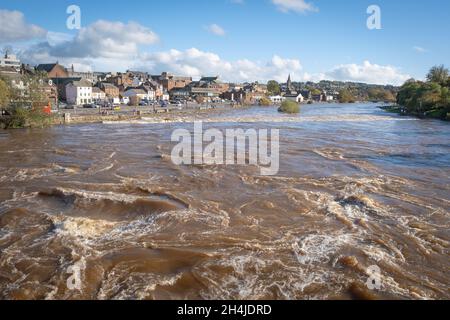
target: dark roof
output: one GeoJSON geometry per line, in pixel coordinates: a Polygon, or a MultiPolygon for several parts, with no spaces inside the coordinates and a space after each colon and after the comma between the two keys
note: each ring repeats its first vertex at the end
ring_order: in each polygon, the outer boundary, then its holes
{"type": "Polygon", "coordinates": [[[116,86],[110,83],[104,82],[102,82],[101,85],[102,86],[106,88],[107,87],[114,88],[118,89],[116,86]]]}
{"type": "Polygon", "coordinates": [[[131,91],[135,93],[136,94],[146,94],[148,93],[144,90],[143,89],[131,88],[132,89],[127,89],[125,92],[131,91]]]}
{"type": "Polygon", "coordinates": [[[93,87],[92,90],[93,93],[103,93],[105,92],[100,89],[101,88],[95,87],[93,87]]]}
{"type": "Polygon", "coordinates": [[[44,71],[47,72],[47,73],[52,71],[54,67],[58,65],[59,64],[56,63],[52,64],[41,64],[36,67],[36,70],[40,71],[44,71]]]}
{"type": "Polygon", "coordinates": [[[217,81],[219,77],[217,76],[215,77],[202,77],[200,80],[200,82],[212,82],[217,81]]]}
{"type": "Polygon", "coordinates": [[[92,83],[89,82],[89,81],[82,79],[78,81],[73,81],[70,83],[74,86],[79,87],[92,87],[92,83]]]}

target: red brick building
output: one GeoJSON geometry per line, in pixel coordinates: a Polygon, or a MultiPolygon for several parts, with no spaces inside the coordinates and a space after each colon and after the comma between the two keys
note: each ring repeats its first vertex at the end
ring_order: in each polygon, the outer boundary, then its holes
{"type": "Polygon", "coordinates": [[[67,71],[63,66],[56,63],[54,64],[41,64],[37,66],[36,70],[39,71],[46,72],[48,76],[48,78],[52,79],[59,78],[68,78],[69,76],[68,72],[67,71]]]}

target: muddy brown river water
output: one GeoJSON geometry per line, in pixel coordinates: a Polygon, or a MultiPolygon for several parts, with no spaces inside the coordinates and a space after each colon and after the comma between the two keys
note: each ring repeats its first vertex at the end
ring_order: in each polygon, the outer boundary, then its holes
{"type": "Polygon", "coordinates": [[[303,106],[300,116],[280,115],[275,108],[252,108],[198,116],[206,128],[280,129],[280,172],[274,176],[261,176],[257,166],[194,165],[178,166],[171,162],[170,156],[174,143],[169,140],[175,128],[193,129],[192,116],[172,117],[166,121],[147,119],[137,122],[80,125],[0,132],[0,299],[344,299],[367,298],[410,299],[450,299],[449,257],[450,235],[450,124],[441,121],[422,120],[385,113],[372,104],[303,106]],[[369,290],[366,285],[370,266],[380,267],[380,290],[369,290]],[[80,287],[71,290],[67,285],[75,265],[80,270],[80,287]]]}

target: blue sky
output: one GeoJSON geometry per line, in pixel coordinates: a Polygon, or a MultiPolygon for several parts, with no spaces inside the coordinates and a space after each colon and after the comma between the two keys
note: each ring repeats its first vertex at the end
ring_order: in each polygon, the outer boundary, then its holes
{"type": "Polygon", "coordinates": [[[443,0],[416,1],[388,0],[235,0],[97,1],[15,0],[0,4],[3,19],[7,19],[9,13],[17,11],[23,14],[22,19],[8,19],[17,23],[0,27],[0,46],[11,45],[26,62],[38,63],[56,59],[65,64],[74,64],[77,68],[118,71],[130,68],[159,72],[163,70],[191,75],[195,77],[208,73],[221,75],[224,79],[233,81],[282,79],[292,72],[294,80],[312,80],[329,79],[401,84],[407,77],[423,78],[429,68],[436,64],[450,65],[450,43],[447,38],[450,33],[450,2],[443,0]],[[81,23],[86,35],[66,29],[66,9],[73,3],[81,8],[81,23]],[[366,27],[367,7],[376,3],[381,9],[382,30],[370,30],[366,27]],[[6,28],[18,28],[39,27],[43,32],[26,32],[30,37],[20,35],[16,38],[4,35],[14,33],[6,28]],[[57,45],[53,43],[56,38],[66,39],[70,44],[57,45]],[[109,28],[117,33],[105,35],[109,28]],[[97,25],[99,20],[107,21],[104,25],[97,25]],[[98,43],[98,51],[93,46],[93,41],[98,43]],[[51,45],[45,44],[50,39],[51,45]]]}

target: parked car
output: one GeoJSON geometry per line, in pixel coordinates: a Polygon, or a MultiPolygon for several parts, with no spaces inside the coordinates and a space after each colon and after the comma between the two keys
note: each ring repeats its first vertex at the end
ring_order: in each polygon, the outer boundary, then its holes
{"type": "Polygon", "coordinates": [[[84,108],[96,109],[100,107],[99,106],[95,104],[84,104],[83,107],[84,108]]]}
{"type": "Polygon", "coordinates": [[[75,108],[75,106],[73,105],[68,104],[64,103],[59,103],[59,109],[67,109],[71,110],[75,108]]]}

